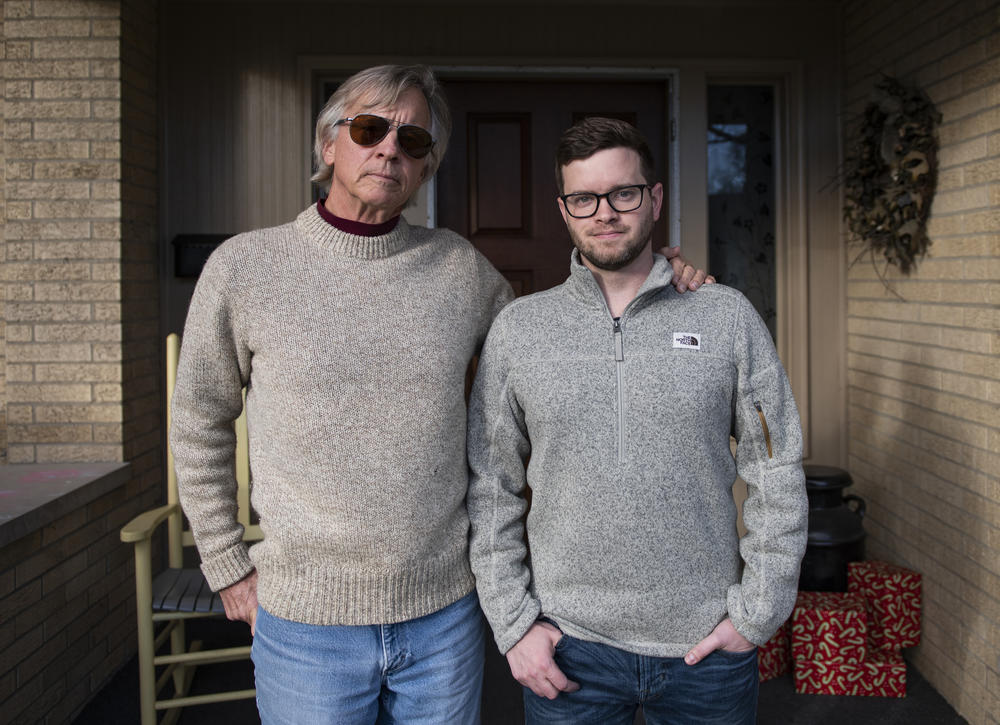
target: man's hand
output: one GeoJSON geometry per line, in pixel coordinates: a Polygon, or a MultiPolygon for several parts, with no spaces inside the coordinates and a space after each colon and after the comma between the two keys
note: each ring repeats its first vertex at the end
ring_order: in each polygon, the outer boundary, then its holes
{"type": "Polygon", "coordinates": [[[716,282],[714,277],[706,274],[704,270],[696,269],[682,257],[680,247],[664,247],[658,252],[668,259],[674,271],[672,282],[679,293],[683,293],[688,289],[695,290],[703,284],[711,284],[716,282]]]}
{"type": "Polygon", "coordinates": [[[506,653],[513,677],[521,684],[528,687],[537,695],[554,700],[560,692],[572,692],[579,689],[579,684],[568,679],[553,661],[555,646],[563,634],[556,627],[546,622],[536,622],[515,646],[506,653]]]}
{"type": "Polygon", "coordinates": [[[720,649],[730,652],[748,652],[756,646],[736,631],[730,619],[727,617],[715,627],[709,635],[693,647],[685,656],[685,662],[689,665],[694,665],[714,651],[720,649]]]}
{"type": "Polygon", "coordinates": [[[255,634],[255,625],[258,604],[257,595],[257,587],[258,575],[255,568],[251,573],[239,581],[219,591],[228,619],[234,621],[244,621],[250,626],[251,634],[255,634]]]}

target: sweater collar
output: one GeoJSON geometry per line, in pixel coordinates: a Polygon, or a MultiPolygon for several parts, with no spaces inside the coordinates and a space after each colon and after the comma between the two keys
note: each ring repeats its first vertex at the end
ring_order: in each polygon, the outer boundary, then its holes
{"type": "Polygon", "coordinates": [[[400,251],[411,242],[410,227],[402,216],[390,232],[374,236],[367,236],[355,234],[339,229],[331,224],[320,215],[317,206],[313,203],[296,218],[296,225],[302,235],[317,245],[339,255],[362,259],[376,259],[388,257],[400,251]]]}
{"type": "Polygon", "coordinates": [[[384,222],[373,224],[343,218],[335,215],[325,207],[326,197],[318,199],[316,208],[321,217],[332,225],[345,232],[361,236],[380,236],[392,231],[401,217],[397,215],[384,222]]]}
{"type": "MultiPolygon", "coordinates": [[[[565,284],[570,294],[589,306],[598,306],[607,312],[607,303],[593,273],[581,262],[579,250],[574,248],[571,253],[570,275],[565,284]]],[[[634,298],[626,308],[626,312],[640,300],[671,286],[673,270],[667,259],[659,254],[655,254],[653,267],[634,298]]]]}

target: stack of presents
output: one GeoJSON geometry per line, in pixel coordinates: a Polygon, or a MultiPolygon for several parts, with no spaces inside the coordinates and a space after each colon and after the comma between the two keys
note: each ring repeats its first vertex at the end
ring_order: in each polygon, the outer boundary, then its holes
{"type": "Polygon", "coordinates": [[[812,694],[857,695],[904,697],[906,693],[906,667],[900,649],[917,645],[920,638],[921,580],[919,573],[887,563],[876,561],[858,561],[848,563],[848,592],[800,591],[791,617],[759,652],[760,681],[765,681],[793,671],[796,693],[812,694]]]}

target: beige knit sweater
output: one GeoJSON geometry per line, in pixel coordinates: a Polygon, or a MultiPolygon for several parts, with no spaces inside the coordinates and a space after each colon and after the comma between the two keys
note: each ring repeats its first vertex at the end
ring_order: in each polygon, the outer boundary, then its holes
{"type": "Polygon", "coordinates": [[[235,583],[257,567],[259,604],[278,617],[313,624],[368,624],[404,621],[439,610],[473,590],[467,547],[464,375],[469,361],[480,348],[494,316],[513,296],[505,280],[468,242],[450,231],[410,227],[403,219],[391,233],[375,237],[352,236],[326,223],[312,206],[289,225],[239,235],[227,241],[210,257],[196,287],[184,333],[170,436],[177,467],[182,505],[191,523],[208,583],[216,590],[235,583]],[[247,387],[252,497],[265,538],[248,550],[236,517],[232,422],[241,409],[241,387],[247,387]]]}

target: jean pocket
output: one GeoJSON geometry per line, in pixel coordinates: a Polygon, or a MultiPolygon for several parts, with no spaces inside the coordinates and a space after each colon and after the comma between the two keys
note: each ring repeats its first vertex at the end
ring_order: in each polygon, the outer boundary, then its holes
{"type": "Polygon", "coordinates": [[[541,616],[538,621],[543,622],[553,627],[560,632],[560,637],[554,646],[554,651],[559,651],[567,645],[568,638],[566,634],[564,633],[556,622],[547,617],[541,616]]]}
{"type": "Polygon", "coordinates": [[[755,647],[745,651],[730,651],[722,649],[718,649],[714,652],[735,662],[746,660],[756,656],[757,652],[757,648],[755,647]]]}

